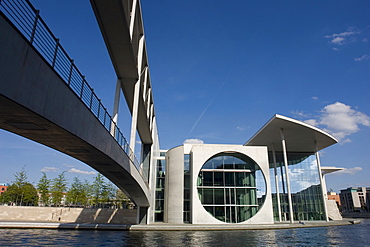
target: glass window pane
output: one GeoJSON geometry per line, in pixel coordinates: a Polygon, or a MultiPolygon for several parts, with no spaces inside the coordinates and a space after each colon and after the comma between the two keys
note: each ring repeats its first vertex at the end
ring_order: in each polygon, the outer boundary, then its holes
{"type": "Polygon", "coordinates": [[[224,186],[223,172],[214,172],[214,186],[224,186]]]}
{"type": "Polygon", "coordinates": [[[225,207],[223,206],[218,206],[216,207],[215,208],[215,218],[221,221],[225,222],[225,207]]]}
{"type": "Polygon", "coordinates": [[[203,172],[203,186],[213,186],[213,172],[203,172]]]}
{"type": "Polygon", "coordinates": [[[224,189],[214,189],[214,200],[215,198],[214,204],[220,205],[224,205],[225,204],[224,199],[224,189]]]}
{"type": "Polygon", "coordinates": [[[210,205],[214,204],[213,201],[213,189],[205,188],[203,190],[203,202],[201,203],[208,204],[212,204],[210,205]]]}
{"type": "Polygon", "coordinates": [[[237,187],[241,187],[244,186],[245,173],[243,172],[236,172],[235,175],[236,185],[237,187]]]}
{"type": "Polygon", "coordinates": [[[234,172],[225,172],[225,186],[235,186],[234,178],[235,174],[234,172]]]}

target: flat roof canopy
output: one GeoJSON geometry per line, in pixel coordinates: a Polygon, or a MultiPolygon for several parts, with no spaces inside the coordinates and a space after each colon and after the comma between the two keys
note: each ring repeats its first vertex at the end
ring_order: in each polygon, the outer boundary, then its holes
{"type": "Polygon", "coordinates": [[[321,171],[323,175],[334,172],[344,170],[344,168],[334,167],[330,166],[330,167],[328,166],[324,166],[326,167],[321,167],[321,171]]]}
{"type": "Polygon", "coordinates": [[[312,153],[321,150],[338,142],[333,136],[315,127],[300,121],[280,115],[276,114],[249,140],[243,145],[248,146],[266,146],[271,147],[273,144],[275,151],[279,152],[283,151],[281,143],[282,141],[280,131],[282,129],[284,134],[287,152],[295,152],[312,153]],[[316,151],[315,143],[316,143],[317,149],[316,151]]]}

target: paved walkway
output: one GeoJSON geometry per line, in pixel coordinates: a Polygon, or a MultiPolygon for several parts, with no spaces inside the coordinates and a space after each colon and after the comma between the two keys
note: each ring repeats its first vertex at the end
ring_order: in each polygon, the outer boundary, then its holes
{"type": "Polygon", "coordinates": [[[147,225],[136,225],[112,224],[72,223],[46,222],[13,221],[0,221],[0,228],[34,229],[62,229],[85,230],[119,230],[142,231],[188,231],[231,230],[260,230],[283,229],[295,228],[320,227],[346,225],[357,224],[361,222],[359,220],[347,219],[346,220],[325,222],[315,221],[317,222],[305,222],[304,224],[296,223],[292,224],[286,223],[280,223],[261,225],[228,224],[210,225],[180,224],[174,224],[158,223],[147,225]]]}

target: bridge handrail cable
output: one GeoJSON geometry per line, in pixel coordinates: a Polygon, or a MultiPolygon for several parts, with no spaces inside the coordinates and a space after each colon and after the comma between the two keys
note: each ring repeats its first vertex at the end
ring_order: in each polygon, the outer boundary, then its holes
{"type": "Polygon", "coordinates": [[[35,9],[29,0],[0,0],[0,13],[13,24],[16,28],[44,59],[57,73],[66,83],[70,88],[97,118],[107,131],[111,134],[134,164],[146,181],[146,176],[140,170],[140,164],[131,149],[127,141],[118,127],[91,87],[87,82],[84,75],[79,71],[74,62],[59,43],[59,39],[55,37],[39,14],[39,10],[35,9]]]}

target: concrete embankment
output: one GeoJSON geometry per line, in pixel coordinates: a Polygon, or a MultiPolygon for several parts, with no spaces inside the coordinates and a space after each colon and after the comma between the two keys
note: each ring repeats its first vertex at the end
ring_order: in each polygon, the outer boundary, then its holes
{"type": "Polygon", "coordinates": [[[299,228],[320,227],[335,226],[357,224],[361,221],[345,220],[340,221],[322,222],[309,222],[304,224],[294,223],[296,224],[281,223],[266,225],[251,225],[235,224],[205,225],[183,224],[174,225],[176,224],[167,224],[163,223],[146,225],[111,224],[99,224],[87,223],[83,224],[75,223],[39,222],[8,222],[0,221],[0,228],[17,229],[59,229],[82,230],[117,230],[124,231],[122,230],[137,231],[214,231],[247,230],[273,230],[282,229],[299,228]]]}
{"type": "Polygon", "coordinates": [[[136,223],[136,217],[137,213],[136,209],[113,209],[91,208],[78,208],[56,207],[33,207],[11,206],[0,206],[0,221],[11,222],[9,221],[40,222],[76,223],[81,224],[87,223],[100,224],[123,224],[128,225],[136,223]]]}
{"type": "Polygon", "coordinates": [[[283,229],[295,228],[318,227],[334,226],[356,224],[360,223],[360,220],[348,219],[326,222],[320,221],[289,224],[291,223],[278,223],[267,225],[226,224],[213,225],[193,224],[175,224],[157,223],[146,225],[135,225],[137,211],[133,209],[96,209],[74,208],[48,207],[29,207],[7,206],[0,206],[0,228],[37,229],[64,229],[87,230],[119,230],[142,231],[213,231],[236,230],[260,230],[283,229]]]}

